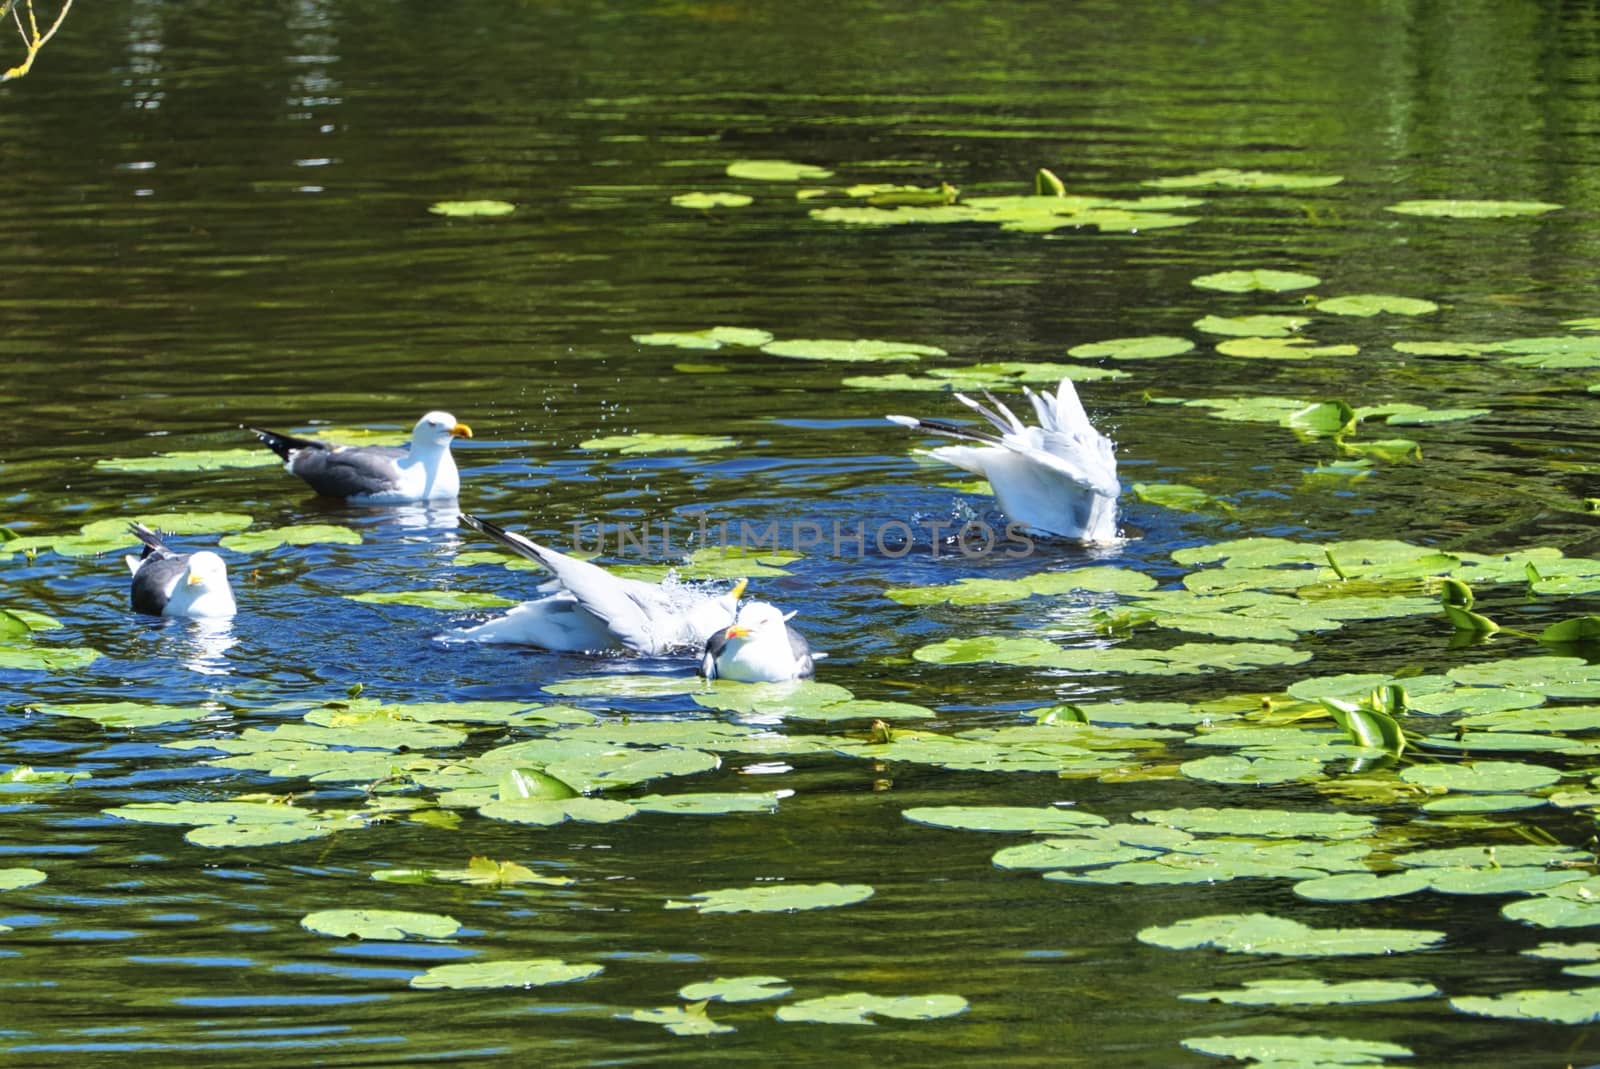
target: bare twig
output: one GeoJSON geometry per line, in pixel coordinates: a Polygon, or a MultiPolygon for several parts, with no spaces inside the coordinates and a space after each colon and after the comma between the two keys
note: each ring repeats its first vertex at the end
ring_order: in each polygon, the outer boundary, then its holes
{"type": "Polygon", "coordinates": [[[21,0],[22,7],[18,8],[18,0],[4,0],[0,5],[0,18],[11,14],[25,45],[27,52],[22,63],[0,74],[0,83],[24,76],[29,72],[38,53],[53,37],[60,28],[72,6],[74,0],[65,0],[48,30],[40,34],[32,0],[21,0]],[[23,25],[22,10],[27,12],[27,27],[23,25]]]}

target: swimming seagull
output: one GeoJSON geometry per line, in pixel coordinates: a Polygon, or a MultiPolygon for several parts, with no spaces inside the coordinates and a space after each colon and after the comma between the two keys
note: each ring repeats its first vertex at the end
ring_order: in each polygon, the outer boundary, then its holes
{"type": "Polygon", "coordinates": [[[504,615],[474,627],[448,632],[446,639],[496,644],[525,644],[561,652],[594,652],[622,649],[656,657],[683,648],[701,649],[709,637],[731,626],[746,582],[741,579],[723,595],[709,596],[684,587],[670,588],[654,583],[615,576],[600,567],[559,552],[470,514],[461,514],[459,522],[548,569],[553,577],[539,588],[544,597],[519,604],[504,615]]]}
{"type": "Polygon", "coordinates": [[[128,529],[145,545],[141,556],[128,555],[124,558],[132,574],[131,607],[137,612],[170,617],[230,617],[236,613],[236,605],[227,576],[225,562],[215,553],[206,550],[188,554],[175,553],[164,544],[156,533],[140,523],[131,522],[128,529]]]}
{"type": "Polygon", "coordinates": [[[285,469],[306,481],[319,495],[367,502],[388,503],[457,498],[460,485],[459,475],[449,448],[456,437],[472,438],[472,429],[445,411],[432,411],[421,417],[414,427],[408,446],[337,446],[316,440],[291,436],[252,426],[248,428],[285,462],[285,469]]]}
{"type": "Polygon", "coordinates": [[[814,661],[823,654],[812,655],[807,639],[787,623],[795,613],[785,613],[766,602],[750,602],[741,607],[733,625],[711,636],[705,647],[700,670],[707,680],[721,678],[743,682],[780,682],[809,677],[814,674],[814,661]]]}
{"type": "Polygon", "coordinates": [[[1029,529],[1087,543],[1117,542],[1117,502],[1120,491],[1113,443],[1092,426],[1070,379],[1062,379],[1054,396],[1022,387],[1036,414],[1039,426],[1027,426],[1007,407],[985,391],[990,408],[958,392],[954,397],[981,415],[998,430],[997,434],[942,422],[895,415],[885,417],[900,425],[976,444],[939,447],[928,454],[989,480],[1001,510],[1013,521],[1029,529]]]}

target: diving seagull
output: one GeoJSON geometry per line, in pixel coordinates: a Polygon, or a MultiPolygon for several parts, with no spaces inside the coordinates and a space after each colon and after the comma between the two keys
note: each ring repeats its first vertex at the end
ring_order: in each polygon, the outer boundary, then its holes
{"type": "Polygon", "coordinates": [[[746,582],[741,579],[723,595],[709,596],[686,587],[670,588],[659,584],[615,576],[600,567],[559,552],[473,515],[461,514],[460,523],[488,537],[519,555],[543,565],[553,576],[538,588],[543,596],[517,605],[504,615],[474,627],[447,632],[446,640],[530,645],[561,652],[595,652],[625,650],[656,657],[685,648],[700,649],[712,635],[732,625],[746,582]]]}
{"type": "Polygon", "coordinates": [[[814,672],[814,660],[825,655],[812,653],[806,639],[788,623],[795,613],[785,613],[766,602],[749,602],[741,607],[733,625],[712,635],[705,645],[700,671],[708,680],[720,678],[743,682],[780,682],[810,677],[814,672]]]}
{"type": "Polygon", "coordinates": [[[182,555],[169,549],[155,532],[137,522],[131,522],[128,529],[145,545],[141,556],[128,555],[124,558],[132,574],[131,607],[137,612],[170,617],[230,617],[236,614],[236,605],[222,558],[209,550],[182,555]]]}
{"type": "Polygon", "coordinates": [[[312,439],[295,437],[253,426],[249,427],[263,443],[285,461],[285,469],[301,478],[319,495],[362,502],[389,503],[457,498],[461,481],[449,447],[456,437],[472,438],[472,429],[445,411],[432,411],[421,417],[414,427],[408,446],[337,446],[312,439]]]}
{"type": "Polygon", "coordinates": [[[1117,501],[1120,491],[1113,443],[1093,427],[1070,379],[1062,379],[1054,396],[1022,387],[1037,416],[1038,426],[1025,425],[1008,407],[985,391],[988,407],[958,392],[954,397],[993,424],[998,434],[934,420],[895,415],[885,417],[896,424],[969,443],[929,450],[928,454],[988,480],[1001,510],[1014,522],[1035,532],[1090,543],[1118,542],[1117,501]]]}

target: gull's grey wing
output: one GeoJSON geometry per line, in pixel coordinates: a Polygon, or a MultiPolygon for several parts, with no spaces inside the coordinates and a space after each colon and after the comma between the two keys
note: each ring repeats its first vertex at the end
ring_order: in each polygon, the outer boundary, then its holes
{"type": "Polygon", "coordinates": [[[728,641],[725,629],[714,632],[709,638],[705,645],[699,671],[702,676],[709,680],[718,678],[717,660],[726,646],[728,641]]]}
{"type": "Polygon", "coordinates": [[[405,448],[385,446],[330,448],[320,447],[296,451],[290,463],[290,470],[305,481],[320,495],[341,498],[378,494],[395,488],[399,482],[399,473],[396,462],[408,455],[405,448]]]}
{"type": "Polygon", "coordinates": [[[797,674],[801,677],[811,677],[814,673],[814,658],[807,640],[800,632],[786,623],[786,631],[791,651],[798,665],[797,674]]]}
{"type": "Polygon", "coordinates": [[[169,599],[167,591],[186,569],[188,556],[162,553],[145,559],[132,577],[130,602],[133,611],[154,615],[161,615],[169,599]]]}
{"type": "Polygon", "coordinates": [[[329,450],[333,447],[317,440],[297,437],[254,426],[247,426],[264,444],[287,463],[292,452],[304,450],[329,450]]]}
{"type": "Polygon", "coordinates": [[[664,606],[666,596],[649,584],[617,578],[598,566],[557,552],[475,516],[460,514],[461,523],[500,543],[519,555],[539,563],[551,571],[580,606],[602,621],[621,644],[635,652],[654,654],[662,652],[651,622],[651,609],[664,606]]]}

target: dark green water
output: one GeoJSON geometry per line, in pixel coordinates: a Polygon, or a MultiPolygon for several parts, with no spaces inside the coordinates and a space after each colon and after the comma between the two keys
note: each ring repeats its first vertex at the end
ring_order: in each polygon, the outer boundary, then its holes
{"type": "MultiPolygon", "coordinates": [[[[5,805],[0,860],[46,871],[46,883],[0,894],[0,1052],[14,1065],[724,1064],[1204,1065],[1182,1038],[1258,1031],[1355,1036],[1411,1046],[1420,1066],[1549,1066],[1600,1060],[1588,1029],[1468,1018],[1439,998],[1348,1009],[1256,1010],[1177,1000],[1176,994],[1275,976],[1426,979],[1453,996],[1569,983],[1519,951],[1550,937],[1500,919],[1501,900],[1436,895],[1345,906],[1298,901],[1283,880],[1107,891],[992,867],[1001,836],[934,830],[900,817],[917,805],[1075,803],[1118,820],[1141,808],[1328,804],[1309,788],[1225,788],[1178,779],[1105,783],[809,755],[770,761],[738,753],[672,790],[790,790],[778,813],[531,828],[466,815],[454,831],[397,821],[287,846],[208,851],[169,828],[103,817],[116,804],[317,790],[301,781],[220,770],[161,743],[277,725],[359,683],[382,701],[532,699],[595,663],[526,651],[445,649],[433,636],[475,615],[357,604],[341,594],[454,586],[524,597],[531,577],[490,568],[442,579],[455,550],[487,548],[439,513],[346,509],[315,500],[273,468],[140,477],[94,470],[97,458],[250,444],[239,423],[405,425],[432,407],[470,421],[461,505],[566,546],[575,525],[684,518],[878,525],[952,516],[958,500],[882,413],[954,414],[948,396],[848,389],[844,377],[909,369],[637,346],[630,335],[732,324],[799,338],[890,338],[942,347],[950,367],[986,360],[1057,361],[1082,342],[1154,333],[1195,336],[1198,350],[1081,388],[1093,416],[1118,441],[1125,481],[1193,483],[1233,504],[1222,518],[1123,501],[1140,538],[1105,554],[1051,546],[1025,564],[817,553],[756,592],[799,613],[832,683],[937,710],[931,731],[1011,725],[1020,710],[1085,697],[1192,701],[1279,688],[1312,670],[1147,678],[919,664],[912,650],[945,638],[1042,625],[1049,603],[909,610],[883,597],[886,587],[1111,563],[1174,577],[1171,550],[1236,536],[1393,537],[1460,550],[1532,545],[1595,550],[1595,373],[1401,355],[1391,342],[1541,336],[1597,307],[1593,266],[1600,239],[1600,20],[1584,6],[1548,4],[776,4],[133,3],[79,6],[28,78],[1,89],[0,520],[21,533],[67,532],[92,519],[168,510],[249,512],[259,525],[346,522],[366,540],[230,558],[243,611],[223,638],[126,613],[126,572],[117,556],[0,561],[7,607],[39,608],[66,624],[49,641],[97,648],[103,657],[76,673],[0,672],[0,765],[92,772],[93,780],[5,805]],[[1138,197],[1142,180],[1221,166],[1346,176],[1342,185],[1299,193],[1204,191],[1197,225],[1137,234],[1017,234],[979,226],[852,229],[811,221],[790,185],[729,179],[724,166],[742,158],[799,160],[834,170],[830,183],[947,181],[969,193],[1023,193],[1046,165],[1076,193],[1138,197]],[[1493,409],[1487,418],[1414,429],[1425,459],[1356,481],[1308,479],[1329,445],[1147,399],[1260,394],[1493,409]],[[1439,314],[1319,324],[1318,340],[1362,345],[1359,357],[1291,363],[1220,358],[1190,324],[1204,315],[1297,310],[1297,295],[1238,298],[1192,288],[1193,276],[1247,266],[1310,272],[1323,294],[1398,293],[1438,301],[1439,314]],[[731,1034],[683,1039],[617,1015],[674,1003],[681,984],[753,973],[785,976],[800,998],[851,991],[961,994],[971,1009],[952,1020],[853,1027],[776,1023],[768,1003],[712,1008],[731,1034]],[[1153,949],[1134,933],[1199,914],[1260,910],[1315,923],[1442,928],[1451,938],[1431,952],[1308,963],[1153,949]],[[774,879],[872,884],[868,902],[813,914],[712,916],[661,909],[669,897],[774,879]],[[530,991],[413,992],[405,983],[425,967],[478,956],[602,962],[600,978],[530,991]],[[468,929],[454,944],[345,944],[301,929],[306,912],[355,906],[450,913],[468,929]],[[569,874],[570,889],[530,893],[372,882],[380,868],[459,866],[478,854],[569,874]],[[210,722],[125,730],[28,712],[29,704],[112,700],[221,704],[210,722]],[[1384,212],[1387,203],[1433,197],[1547,200],[1565,210],[1532,220],[1430,221],[1384,212]],[[586,438],[629,431],[730,434],[737,450],[631,458],[577,448],[586,438]],[[480,198],[515,202],[506,220],[444,220],[425,210],[437,200],[480,198]],[[754,194],[751,207],[702,214],[669,200],[696,189],[754,194]]],[[[1448,668],[1463,656],[1438,620],[1406,619],[1313,638],[1316,672],[1448,668]]],[[[1532,819],[1566,844],[1586,842],[1593,822],[1582,809],[1532,819]]]]}

